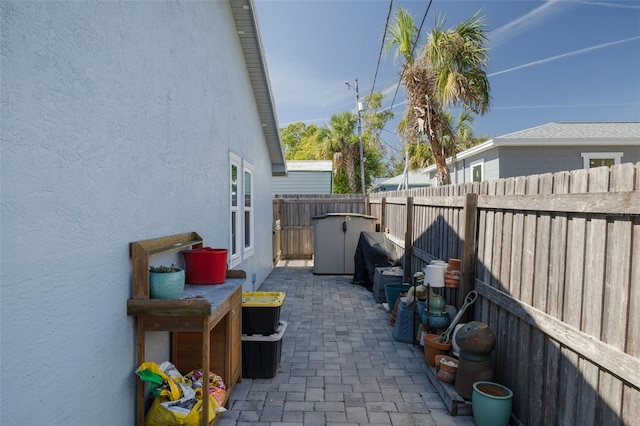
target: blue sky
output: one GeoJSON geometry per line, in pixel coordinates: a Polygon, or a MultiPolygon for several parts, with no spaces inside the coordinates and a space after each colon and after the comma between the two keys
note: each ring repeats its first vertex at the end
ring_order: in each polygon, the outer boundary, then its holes
{"type": "MultiPolygon", "coordinates": [[[[443,16],[449,29],[481,9],[489,28],[490,59],[488,73],[491,86],[492,106],[487,114],[475,118],[475,134],[494,137],[555,121],[640,121],[640,0],[586,1],[522,1],[514,0],[492,1],[467,1],[433,0],[421,33],[421,46],[438,16],[443,16]]],[[[372,91],[390,1],[386,0],[256,0],[258,20],[280,127],[299,121],[324,126],[332,114],[355,109],[355,92],[347,88],[345,81],[353,83],[357,77],[361,96],[372,91]]],[[[384,106],[390,107],[397,87],[402,64],[395,63],[392,54],[382,55],[374,88],[386,94],[384,106]]],[[[414,1],[394,0],[391,19],[399,6],[411,12],[418,27],[427,9],[428,0],[414,1]]],[[[395,133],[397,119],[380,135],[392,155],[399,146],[395,133]]],[[[404,111],[404,93],[401,86],[393,103],[393,111],[398,118],[404,111]]]]}

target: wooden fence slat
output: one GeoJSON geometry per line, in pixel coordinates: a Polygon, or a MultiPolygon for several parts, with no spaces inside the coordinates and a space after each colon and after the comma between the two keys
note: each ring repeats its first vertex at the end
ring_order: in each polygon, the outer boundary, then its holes
{"type": "MultiPolygon", "coordinates": [[[[586,224],[586,240],[584,274],[584,288],[590,289],[583,292],[581,330],[597,339],[600,339],[604,282],[605,249],[606,241],[603,237],[606,233],[606,221],[605,217],[593,216],[586,224]]],[[[599,367],[585,359],[580,359],[578,369],[582,377],[578,393],[579,402],[581,409],[577,414],[577,421],[582,424],[593,424],[596,417],[597,391],[599,384],[599,367]]],[[[609,168],[597,168],[589,170],[588,177],[588,191],[598,193],[607,191],[609,187],[609,168]]]]}
{"type": "MultiPolygon", "coordinates": [[[[629,282],[630,270],[632,223],[630,219],[621,218],[611,221],[607,220],[607,240],[606,263],[603,307],[602,340],[621,350],[625,350],[629,296],[629,282]]],[[[622,382],[618,379],[601,370],[600,375],[600,413],[602,421],[606,424],[613,424],[618,421],[622,413],[622,382]]],[[[611,167],[610,191],[627,191],[633,189],[634,175],[634,170],[631,164],[611,167]]]]}
{"type": "Polygon", "coordinates": [[[544,383],[545,407],[543,411],[542,424],[549,425],[558,424],[557,418],[559,402],[559,391],[561,379],[560,376],[560,345],[556,340],[548,339],[546,349],[546,355],[544,373],[544,383]]]}
{"type": "Polygon", "coordinates": [[[621,419],[621,423],[624,425],[632,425],[637,424],[640,420],[638,417],[638,413],[640,413],[640,389],[635,388],[631,387],[625,385],[623,391],[623,409],[621,419]]]}

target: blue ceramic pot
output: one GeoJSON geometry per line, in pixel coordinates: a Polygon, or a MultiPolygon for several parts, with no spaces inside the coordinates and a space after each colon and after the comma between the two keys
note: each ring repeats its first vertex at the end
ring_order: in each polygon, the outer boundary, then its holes
{"type": "Polygon", "coordinates": [[[185,285],[185,270],[177,270],[179,271],[162,273],[149,272],[150,297],[156,299],[180,299],[185,285]]]}
{"type": "Polygon", "coordinates": [[[426,327],[428,319],[429,328],[433,328],[438,329],[446,328],[450,323],[450,318],[447,312],[428,312],[424,310],[421,317],[422,322],[426,327]]]}

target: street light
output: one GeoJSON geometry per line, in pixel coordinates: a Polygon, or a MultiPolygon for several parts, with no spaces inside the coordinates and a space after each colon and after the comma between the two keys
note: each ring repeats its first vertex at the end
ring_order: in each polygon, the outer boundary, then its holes
{"type": "MultiPolygon", "coordinates": [[[[359,97],[358,80],[356,77],[354,86],[356,99],[356,107],[358,123],[358,129],[359,151],[360,162],[361,182],[361,191],[364,196],[366,194],[365,189],[364,159],[363,145],[362,141],[361,128],[361,113],[364,109],[364,105],[361,102],[359,97]]],[[[349,90],[351,88],[351,84],[347,81],[344,82],[349,90]]]]}

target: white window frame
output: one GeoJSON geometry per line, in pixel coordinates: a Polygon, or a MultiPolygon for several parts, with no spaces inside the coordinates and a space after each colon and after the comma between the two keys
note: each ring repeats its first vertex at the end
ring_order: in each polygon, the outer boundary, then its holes
{"type": "Polygon", "coordinates": [[[241,262],[241,248],[243,245],[242,234],[242,221],[241,217],[240,204],[243,200],[242,193],[242,159],[230,151],[229,156],[230,165],[229,172],[229,206],[230,210],[229,247],[229,267],[231,268],[237,265],[241,262]],[[236,206],[233,205],[232,169],[235,165],[237,172],[236,193],[236,206]],[[233,233],[234,225],[236,230],[235,241],[233,233]],[[235,212],[235,224],[233,223],[234,217],[235,212]],[[234,243],[236,251],[233,251],[234,243]]]}
{"type": "Polygon", "coordinates": [[[484,158],[477,160],[470,162],[469,167],[470,176],[469,177],[469,182],[474,182],[473,177],[473,170],[478,164],[481,168],[481,181],[485,180],[484,162],[484,158]]]}
{"type": "Polygon", "coordinates": [[[614,165],[617,165],[621,163],[621,159],[624,153],[622,152],[584,152],[580,154],[583,159],[583,169],[590,169],[590,161],[595,158],[610,159],[614,159],[614,165]]]}
{"type": "Polygon", "coordinates": [[[255,227],[254,222],[255,212],[254,207],[255,203],[254,190],[255,184],[253,165],[236,154],[230,151],[229,156],[230,165],[229,174],[229,186],[230,194],[229,198],[230,218],[229,241],[229,267],[232,268],[254,255],[254,245],[255,227]],[[237,172],[237,199],[237,204],[233,206],[232,170],[235,165],[237,172]],[[245,199],[245,173],[249,173],[251,177],[250,181],[249,196],[251,201],[250,206],[246,206],[245,199]],[[246,237],[245,228],[249,227],[249,245],[245,245],[246,237]],[[235,240],[235,252],[233,252],[234,242],[234,237],[233,233],[234,225],[233,220],[235,212],[235,227],[236,231],[235,240]],[[249,223],[247,224],[244,216],[248,213],[249,219],[249,223]]]}
{"type": "Polygon", "coordinates": [[[243,185],[243,201],[242,205],[243,209],[242,221],[243,219],[242,237],[243,256],[245,259],[254,255],[254,209],[255,201],[253,187],[254,189],[254,181],[253,165],[247,161],[243,161],[242,167],[243,185]],[[250,174],[250,185],[249,192],[250,206],[246,206],[246,198],[247,194],[245,192],[245,174],[250,174]],[[249,212],[249,245],[246,245],[246,236],[245,232],[247,225],[245,217],[249,212]]]}

